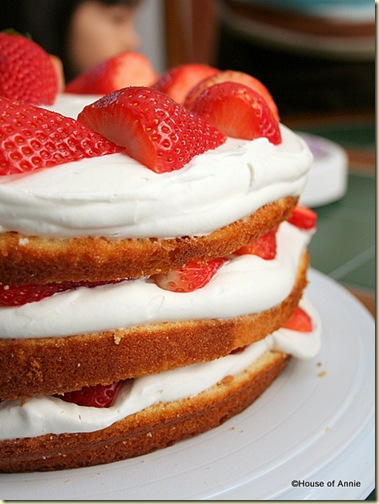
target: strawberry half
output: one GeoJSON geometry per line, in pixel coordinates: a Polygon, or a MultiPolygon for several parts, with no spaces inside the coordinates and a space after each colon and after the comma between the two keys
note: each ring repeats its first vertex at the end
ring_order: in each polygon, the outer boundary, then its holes
{"type": "Polygon", "coordinates": [[[316,227],[317,221],[317,213],[310,209],[301,205],[297,205],[293,210],[290,216],[287,220],[290,223],[302,229],[311,229],[316,227]]]}
{"type": "Polygon", "coordinates": [[[111,406],[114,401],[122,382],[117,382],[110,385],[98,385],[91,387],[84,387],[77,391],[67,392],[61,395],[54,395],[57,397],[67,402],[74,403],[81,406],[101,408],[106,408],[111,406]]]}
{"type": "Polygon", "coordinates": [[[37,105],[52,105],[58,92],[58,78],[53,64],[48,54],[37,44],[31,40],[19,34],[2,32],[0,35],[0,95],[9,99],[18,100],[37,105]]]}
{"type": "Polygon", "coordinates": [[[302,308],[298,306],[294,311],[292,315],[282,327],[288,329],[300,332],[311,332],[313,329],[312,319],[302,308]]]}
{"type": "Polygon", "coordinates": [[[143,87],[128,87],[106,95],[94,103],[85,107],[77,119],[123,148],[127,154],[155,172],[160,173],[180,169],[196,155],[218,146],[225,142],[226,138],[224,134],[198,117],[190,113],[166,95],[155,89],[143,87]]]}
{"type": "Polygon", "coordinates": [[[243,84],[248,87],[259,93],[266,102],[271,110],[276,120],[279,120],[278,109],[271,94],[263,83],[254,77],[246,73],[232,70],[224,70],[206,78],[191,89],[188,93],[184,101],[184,105],[187,109],[204,90],[216,84],[219,84],[225,82],[233,82],[243,84]]]}
{"type": "Polygon", "coordinates": [[[221,266],[225,263],[225,259],[221,258],[211,260],[206,263],[199,263],[195,261],[190,262],[185,268],[174,270],[172,270],[165,274],[158,274],[151,277],[158,286],[163,289],[175,292],[191,292],[205,286],[212,278],[221,266]]]}
{"type": "Polygon", "coordinates": [[[164,73],[152,87],[166,94],[178,103],[182,104],[189,91],[201,81],[206,78],[217,73],[219,71],[215,68],[204,64],[197,64],[185,64],[173,68],[164,73]]]}
{"type": "Polygon", "coordinates": [[[38,169],[50,167],[84,158],[101,156],[119,151],[118,147],[108,140],[77,121],[54,112],[31,105],[10,100],[6,98],[0,98],[0,175],[7,175],[28,172],[38,169]]]}
{"type": "Polygon", "coordinates": [[[278,122],[273,115],[265,100],[255,91],[245,85],[231,82],[216,84],[202,91],[192,103],[188,109],[201,117],[206,121],[221,130],[226,136],[249,140],[265,137],[272,143],[276,145],[281,143],[281,135],[278,122]]]}
{"type": "Polygon", "coordinates": [[[73,290],[79,287],[86,287],[90,288],[112,283],[117,283],[120,281],[110,281],[108,282],[72,282],[52,283],[43,285],[33,284],[18,286],[0,285],[0,306],[19,306],[33,302],[37,302],[43,299],[51,296],[59,292],[63,292],[69,290],[73,290]]]}
{"type": "Polygon", "coordinates": [[[95,94],[104,95],[127,86],[151,86],[157,79],[158,75],[152,66],[151,62],[145,55],[132,51],[126,51],[115,56],[90,68],[68,83],[65,89],[66,93],[87,94],[95,94]]]}
{"type": "Polygon", "coordinates": [[[266,260],[270,260],[275,259],[276,255],[277,248],[276,237],[277,227],[276,229],[271,230],[257,239],[253,240],[247,245],[244,246],[237,250],[234,254],[238,255],[242,255],[249,254],[256,255],[266,260]]]}

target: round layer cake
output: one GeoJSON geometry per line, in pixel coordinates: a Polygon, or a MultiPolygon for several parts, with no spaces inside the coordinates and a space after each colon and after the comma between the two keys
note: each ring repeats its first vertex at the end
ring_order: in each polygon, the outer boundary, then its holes
{"type": "Polygon", "coordinates": [[[310,358],[319,350],[319,323],[312,314],[313,326],[299,338],[297,331],[282,329],[300,303],[307,280],[308,255],[306,250],[315,228],[303,229],[289,220],[305,184],[312,157],[305,143],[285,126],[280,126],[282,142],[276,146],[265,137],[249,140],[229,138],[221,145],[194,157],[180,170],[157,174],[122,152],[68,163],[20,175],[7,175],[0,178],[0,280],[4,299],[13,288],[75,282],[70,288],[46,297],[0,308],[0,471],[50,470],[99,464],[144,454],[212,428],[251,404],[283,370],[291,355],[310,358]],[[185,292],[162,287],[156,274],[167,276],[194,261],[202,265],[219,258],[222,264],[206,284],[185,292]],[[113,404],[100,408],[69,403],[64,398],[73,391],[112,386],[115,382],[121,385],[113,404]],[[268,234],[275,236],[275,251],[270,258],[241,250],[263,239],[268,234]],[[164,395],[150,392],[151,387],[164,395]],[[61,425],[62,413],[67,422],[61,425]]]}

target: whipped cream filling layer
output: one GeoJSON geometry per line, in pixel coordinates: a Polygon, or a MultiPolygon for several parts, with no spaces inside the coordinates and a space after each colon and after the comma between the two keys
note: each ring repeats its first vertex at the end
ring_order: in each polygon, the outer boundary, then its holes
{"type": "Polygon", "coordinates": [[[103,429],[124,418],[160,402],[165,403],[194,396],[209,388],[227,376],[241,372],[267,351],[285,352],[301,359],[311,359],[318,353],[320,346],[321,323],[318,313],[305,297],[299,304],[312,316],[313,332],[302,333],[282,328],[263,339],[246,347],[243,352],[232,354],[207,363],[199,363],[154,375],[142,377],[124,382],[112,406],[105,408],[86,407],[66,402],[56,397],[48,396],[38,396],[22,401],[16,400],[0,402],[0,440],[33,437],[48,434],[91,432],[103,429]]]}
{"type": "Polygon", "coordinates": [[[294,285],[302,253],[306,248],[314,232],[302,230],[284,221],[279,227],[277,234],[277,253],[275,259],[266,260],[254,255],[230,256],[230,260],[222,266],[207,285],[192,292],[172,292],[160,288],[152,280],[147,278],[106,285],[93,288],[81,287],[75,290],[55,294],[38,302],[33,302],[17,307],[0,307],[0,338],[25,338],[62,337],[84,333],[123,328],[151,322],[157,322],[235,317],[263,311],[277,305],[289,295],[294,285]]]}
{"type": "Polygon", "coordinates": [[[82,160],[28,173],[0,177],[0,232],[14,231],[27,235],[61,238],[103,236],[109,239],[129,238],[171,238],[185,236],[203,236],[253,213],[260,207],[283,197],[300,195],[305,185],[308,171],[312,161],[312,154],[302,139],[285,127],[281,126],[283,141],[279,146],[271,144],[265,137],[250,141],[229,138],[223,145],[194,157],[183,169],[158,175],[125,154],[120,153],[82,160]]]}

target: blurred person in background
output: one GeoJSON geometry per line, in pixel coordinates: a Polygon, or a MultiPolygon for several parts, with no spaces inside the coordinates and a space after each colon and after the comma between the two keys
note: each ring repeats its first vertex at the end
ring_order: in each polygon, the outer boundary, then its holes
{"type": "Polygon", "coordinates": [[[334,112],[373,111],[375,106],[375,3],[371,0],[219,0],[219,31],[215,64],[222,69],[232,68],[250,73],[263,81],[276,99],[282,114],[297,114],[319,112],[334,112]]]}
{"type": "Polygon", "coordinates": [[[139,44],[139,37],[135,28],[135,14],[141,0],[1,0],[0,30],[13,29],[23,34],[29,34],[33,40],[44,48],[48,53],[56,55],[61,59],[65,78],[67,82],[83,71],[100,62],[125,50],[136,50],[139,44]]]}

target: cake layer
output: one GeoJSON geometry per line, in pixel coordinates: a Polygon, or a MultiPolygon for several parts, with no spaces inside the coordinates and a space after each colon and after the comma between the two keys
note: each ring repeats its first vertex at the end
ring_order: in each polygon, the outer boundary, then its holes
{"type": "Polygon", "coordinates": [[[307,299],[303,298],[299,305],[311,316],[312,326],[310,332],[300,332],[294,329],[281,328],[257,342],[253,343],[226,356],[207,363],[199,363],[156,374],[129,380],[118,382],[118,391],[112,403],[107,407],[103,408],[84,406],[63,400],[59,395],[55,396],[41,395],[22,400],[4,401],[0,407],[0,440],[37,437],[47,434],[79,433],[100,431],[125,418],[160,403],[167,403],[184,399],[198,395],[228,377],[236,375],[260,359],[262,355],[268,352],[286,353],[300,359],[311,359],[319,352],[320,344],[321,322],[317,312],[307,299]]]}
{"type": "Polygon", "coordinates": [[[217,273],[205,287],[189,293],[165,291],[149,280],[138,280],[90,289],[85,287],[72,291],[60,293],[38,302],[16,307],[0,307],[0,389],[2,398],[26,397],[33,394],[62,392],[100,383],[109,383],[122,379],[165,370],[199,361],[207,361],[228,353],[235,348],[255,341],[281,326],[297,305],[305,285],[308,257],[305,249],[313,233],[303,231],[288,223],[282,223],[277,233],[277,254],[275,259],[266,260],[254,255],[233,256],[217,273]]]}
{"type": "Polygon", "coordinates": [[[278,305],[262,312],[228,319],[207,319],[188,321],[145,324],[142,326],[64,338],[50,338],[0,341],[0,390],[3,399],[12,399],[39,394],[51,394],[79,389],[84,386],[91,386],[101,383],[106,384],[133,377],[156,373],[197,362],[204,362],[229,354],[232,350],[259,340],[283,325],[298,304],[306,283],[307,256],[305,253],[300,264],[296,281],[290,294],[278,305]]]}
{"type": "Polygon", "coordinates": [[[100,431],[75,434],[47,434],[39,437],[4,441],[0,441],[0,472],[44,471],[80,467],[108,463],[145,454],[171,445],[183,439],[188,438],[220,425],[229,418],[243,410],[260,396],[281,372],[289,358],[288,355],[276,352],[266,352],[248,368],[235,376],[229,376],[210,388],[193,397],[166,403],[161,402],[129,416],[100,431]]]}
{"type": "Polygon", "coordinates": [[[167,239],[145,238],[138,239],[129,238],[114,240],[103,237],[88,237],[63,239],[55,238],[27,237],[18,233],[10,232],[0,234],[0,284],[7,285],[39,284],[68,281],[108,281],[123,278],[138,278],[182,267],[191,260],[201,258],[205,261],[228,254],[233,252],[253,239],[257,238],[287,218],[298,201],[298,197],[287,197],[262,207],[253,214],[215,231],[209,235],[196,237],[184,236],[180,238],[167,239]]]}

